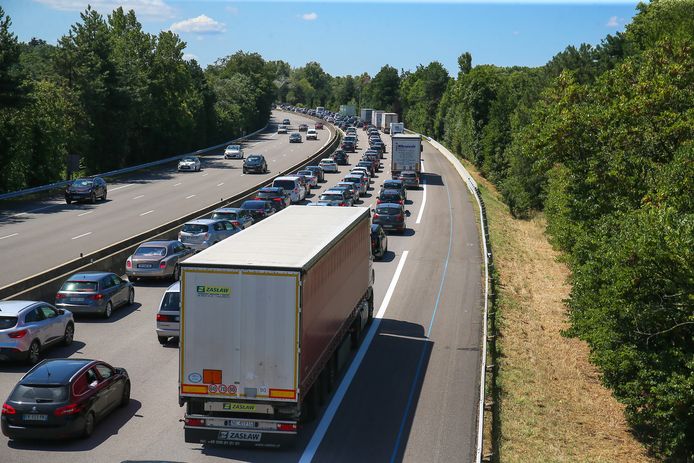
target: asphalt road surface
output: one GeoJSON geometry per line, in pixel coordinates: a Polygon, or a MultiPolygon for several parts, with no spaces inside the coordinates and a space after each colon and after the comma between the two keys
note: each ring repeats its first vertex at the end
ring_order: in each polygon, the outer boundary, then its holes
{"type": "MultiPolygon", "coordinates": [[[[317,419],[303,428],[294,449],[267,450],[210,448],[183,442],[183,410],[177,402],[178,346],[159,346],[154,330],[156,309],[169,282],[137,283],[135,305],[117,310],[109,321],[87,318],[78,320],[73,346],[47,351],[47,357],[82,357],[102,359],[128,370],[133,384],[131,404],[99,423],[91,439],[62,442],[10,442],[0,437],[0,462],[92,462],[153,461],[182,462],[215,461],[272,462],[464,462],[473,461],[478,400],[482,312],[482,264],[473,201],[458,174],[441,154],[425,143],[423,189],[408,192],[408,231],[402,235],[388,235],[389,251],[384,260],[373,264],[376,272],[375,299],[377,318],[365,335],[361,347],[356,352],[343,349],[344,366],[340,383],[317,419]]],[[[0,365],[0,399],[4,399],[27,368],[20,365],[0,365]]],[[[374,204],[380,181],[388,176],[389,159],[384,159],[384,171],[377,176],[363,205],[374,204]]],[[[341,165],[339,174],[329,174],[317,193],[340,180],[348,168],[341,165]]],[[[361,147],[366,146],[366,138],[360,130],[361,147]]],[[[351,163],[361,156],[351,155],[351,163]]]]}
{"type": "Polygon", "coordinates": [[[242,174],[242,160],[223,160],[223,148],[202,157],[202,172],[177,172],[175,164],[149,171],[126,174],[117,182],[108,184],[107,202],[87,203],[75,203],[68,205],[61,199],[38,202],[22,202],[2,205],[0,211],[0,254],[8,265],[0,275],[0,287],[7,285],[44,271],[122,240],[126,239],[230,197],[276,175],[315,153],[330,140],[332,128],[318,131],[320,139],[289,144],[287,134],[276,134],[276,124],[286,117],[290,118],[290,130],[297,130],[300,123],[311,124],[315,121],[297,114],[274,111],[268,130],[242,143],[246,156],[250,154],[263,154],[268,161],[269,174],[242,174]]]}

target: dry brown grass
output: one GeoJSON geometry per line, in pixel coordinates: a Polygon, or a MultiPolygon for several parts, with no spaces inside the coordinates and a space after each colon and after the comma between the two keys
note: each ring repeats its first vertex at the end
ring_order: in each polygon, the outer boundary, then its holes
{"type": "Polygon", "coordinates": [[[498,297],[497,344],[501,353],[497,381],[501,390],[500,417],[501,440],[499,452],[500,460],[506,462],[650,462],[643,447],[630,433],[623,414],[623,408],[600,382],[599,371],[588,361],[589,349],[583,341],[562,337],[561,331],[568,327],[566,308],[563,302],[571,290],[566,280],[569,272],[565,264],[558,262],[558,254],[546,240],[544,218],[540,216],[528,221],[514,220],[492,185],[477,175],[473,167],[464,163],[479,184],[486,206],[495,263],[501,286],[498,297]]]}

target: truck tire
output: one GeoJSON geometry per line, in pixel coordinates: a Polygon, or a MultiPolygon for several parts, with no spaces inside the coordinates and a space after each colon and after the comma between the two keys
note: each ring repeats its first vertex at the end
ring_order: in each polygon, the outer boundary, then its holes
{"type": "Polygon", "coordinates": [[[351,348],[354,350],[358,348],[361,335],[361,315],[358,315],[353,323],[353,327],[350,334],[351,336],[351,348]]]}

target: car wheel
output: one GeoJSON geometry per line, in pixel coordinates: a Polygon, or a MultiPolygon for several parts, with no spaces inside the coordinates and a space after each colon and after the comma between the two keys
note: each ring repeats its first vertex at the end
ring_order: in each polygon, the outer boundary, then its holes
{"type": "Polygon", "coordinates": [[[34,340],[31,344],[27,353],[27,360],[29,364],[34,365],[38,363],[40,359],[40,344],[38,340],[34,340]]]}
{"type": "Polygon", "coordinates": [[[63,340],[63,345],[65,346],[69,346],[72,342],[74,338],[74,326],[72,323],[68,323],[68,325],[66,326],[64,335],[63,340]]]}
{"type": "Polygon", "coordinates": [[[103,317],[107,319],[111,317],[112,313],[112,305],[111,301],[108,301],[106,306],[103,311],[103,317]]]}
{"type": "Polygon", "coordinates": [[[90,198],[90,202],[93,204],[97,203],[96,202],[96,194],[93,192],[92,191],[90,198]]]}
{"type": "Polygon", "coordinates": [[[95,417],[93,412],[89,411],[85,418],[83,430],[83,437],[86,438],[90,437],[93,433],[95,425],[95,417]]]}
{"type": "Polygon", "coordinates": [[[105,190],[103,195],[101,199],[103,200],[101,201],[106,201],[107,197],[107,191],[105,190]]]}
{"type": "Polygon", "coordinates": [[[163,346],[167,344],[168,338],[169,337],[163,336],[158,336],[158,342],[163,346]]]}
{"type": "Polygon", "coordinates": [[[243,170],[243,174],[247,174],[247,170],[244,168],[243,170]]]}
{"type": "Polygon", "coordinates": [[[66,197],[65,200],[67,205],[71,204],[72,200],[71,199],[66,197]]]}
{"type": "Polygon", "coordinates": [[[126,381],[124,385],[123,392],[121,398],[121,400],[119,406],[121,407],[125,407],[129,404],[130,400],[130,396],[131,386],[129,381],[126,381]]]}
{"type": "Polygon", "coordinates": [[[134,302],[134,289],[132,288],[130,288],[129,293],[129,295],[127,303],[128,306],[132,305],[134,302]]]}

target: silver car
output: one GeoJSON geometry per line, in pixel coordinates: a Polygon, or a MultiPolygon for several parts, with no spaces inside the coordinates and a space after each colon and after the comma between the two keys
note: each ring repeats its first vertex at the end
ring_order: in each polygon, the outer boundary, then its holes
{"type": "Polygon", "coordinates": [[[244,152],[241,145],[229,145],[225,148],[224,155],[224,159],[244,159],[244,152]]]}
{"type": "Polygon", "coordinates": [[[184,224],[179,234],[179,240],[186,246],[198,251],[205,249],[225,239],[242,230],[242,228],[227,220],[213,219],[197,219],[184,224]]]}
{"type": "Polygon", "coordinates": [[[186,258],[195,252],[179,241],[173,240],[169,241],[152,241],[141,244],[132,255],[127,258],[125,273],[130,281],[135,281],[140,278],[150,278],[154,277],[163,278],[171,278],[177,281],[180,275],[179,263],[186,258]]]}
{"type": "Polygon", "coordinates": [[[332,206],[351,206],[350,201],[346,197],[344,191],[338,190],[328,190],[319,196],[319,202],[325,202],[332,206]]]}
{"type": "Polygon", "coordinates": [[[197,157],[193,156],[191,157],[184,157],[179,161],[177,169],[179,172],[184,171],[190,171],[199,172],[201,169],[201,160],[197,157]]]}
{"type": "Polygon", "coordinates": [[[231,221],[238,221],[243,228],[247,228],[254,224],[254,220],[250,212],[246,210],[239,208],[220,208],[213,211],[210,218],[213,219],[219,219],[231,221]]]}
{"type": "Polygon", "coordinates": [[[57,308],[44,302],[14,300],[12,301],[0,301],[0,360],[24,360],[31,364],[36,364],[40,359],[41,351],[53,345],[60,343],[67,346],[73,342],[75,328],[73,314],[69,311],[57,308]]]}
{"type": "Polygon", "coordinates": [[[178,339],[180,332],[180,307],[181,301],[180,286],[180,282],[176,282],[167,289],[162,298],[156,317],[156,332],[159,343],[165,345],[170,338],[178,339]]]}

